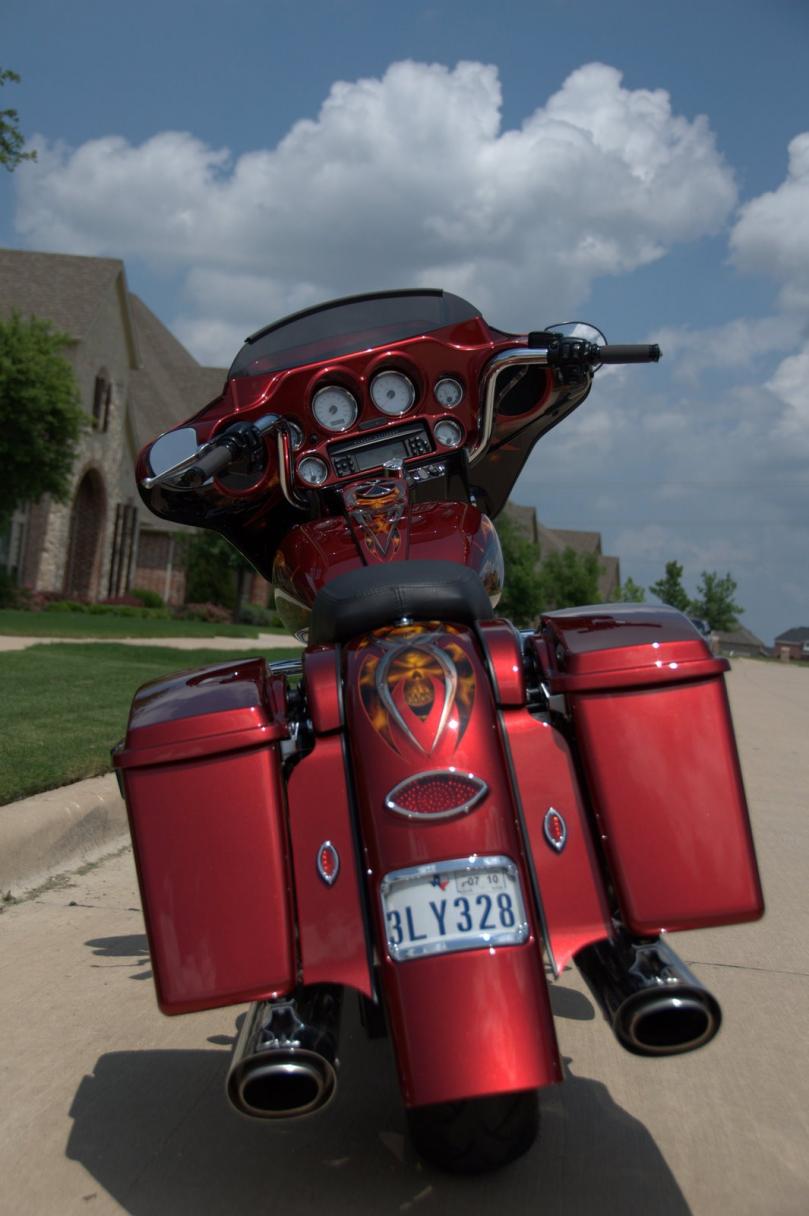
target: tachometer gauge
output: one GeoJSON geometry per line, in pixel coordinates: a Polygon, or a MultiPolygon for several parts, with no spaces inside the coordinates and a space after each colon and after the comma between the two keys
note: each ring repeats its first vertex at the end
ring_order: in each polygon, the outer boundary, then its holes
{"type": "Polygon", "coordinates": [[[376,408],[387,415],[396,416],[403,414],[409,410],[414,403],[416,394],[414,385],[408,377],[397,371],[385,371],[375,376],[370,385],[371,398],[376,408]]]}
{"type": "Polygon", "coordinates": [[[350,428],[356,420],[358,413],[356,398],[346,389],[337,385],[329,385],[321,388],[314,394],[311,409],[318,423],[329,431],[341,432],[350,428]]]}
{"type": "Polygon", "coordinates": [[[460,404],[464,393],[463,387],[456,379],[445,377],[440,380],[435,384],[434,393],[437,401],[443,406],[447,408],[453,408],[460,404]]]}

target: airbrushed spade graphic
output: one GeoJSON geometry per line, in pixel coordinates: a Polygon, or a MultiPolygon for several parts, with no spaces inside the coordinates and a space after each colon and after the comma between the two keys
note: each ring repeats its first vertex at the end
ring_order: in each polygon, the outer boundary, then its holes
{"type": "Polygon", "coordinates": [[[463,648],[453,636],[456,632],[452,626],[431,622],[379,629],[364,642],[370,651],[360,668],[359,683],[364,707],[374,728],[394,750],[401,753],[402,745],[416,748],[422,755],[430,755],[446,744],[446,751],[454,751],[464,734],[470,717],[475,693],[475,680],[473,668],[463,648]]]}
{"type": "Polygon", "coordinates": [[[349,510],[348,516],[351,527],[368,556],[382,560],[390,560],[400,549],[402,541],[399,525],[407,505],[407,494],[404,484],[387,479],[380,479],[347,488],[342,495],[349,510]]]}

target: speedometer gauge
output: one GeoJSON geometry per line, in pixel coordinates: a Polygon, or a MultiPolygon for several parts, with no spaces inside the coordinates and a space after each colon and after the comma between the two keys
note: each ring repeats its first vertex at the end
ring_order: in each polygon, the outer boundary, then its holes
{"type": "Polygon", "coordinates": [[[356,420],[358,413],[356,398],[346,389],[337,385],[330,385],[320,388],[314,395],[311,408],[316,419],[325,429],[336,432],[341,432],[350,428],[356,420]]]}
{"type": "Polygon", "coordinates": [[[409,410],[414,403],[416,394],[414,385],[408,377],[397,371],[385,371],[377,375],[372,381],[370,387],[371,398],[376,408],[387,415],[396,416],[403,414],[409,410]]]}

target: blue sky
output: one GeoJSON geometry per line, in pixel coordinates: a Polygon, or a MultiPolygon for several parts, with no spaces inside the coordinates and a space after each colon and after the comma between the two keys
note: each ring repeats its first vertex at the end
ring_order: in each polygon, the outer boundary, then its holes
{"type": "Polygon", "coordinates": [[[809,6],[805,1],[539,0],[529,3],[256,3],[54,2],[6,0],[0,18],[0,63],[22,74],[22,85],[2,90],[0,105],[18,107],[24,132],[40,147],[39,165],[0,180],[0,244],[124,257],[130,285],[204,362],[226,363],[244,332],[320,295],[428,281],[468,294],[495,324],[522,330],[574,315],[594,320],[617,342],[660,338],[666,358],[659,368],[606,373],[583,410],[538,447],[514,494],[554,527],[601,528],[606,551],[620,555],[623,574],[648,587],[671,557],[683,562],[691,592],[702,569],[730,570],[738,582],[745,623],[767,641],[791,625],[809,625],[809,547],[807,533],[809,430],[809,133],[809,90],[809,6]]]}

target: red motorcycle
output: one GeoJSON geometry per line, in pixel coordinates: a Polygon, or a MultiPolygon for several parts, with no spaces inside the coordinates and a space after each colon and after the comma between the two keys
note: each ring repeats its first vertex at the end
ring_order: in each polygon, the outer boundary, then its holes
{"type": "Polygon", "coordinates": [[[527,1149],[537,1133],[537,1090],[562,1079],[547,982],[574,960],[622,1046],[641,1055],[669,1055],[706,1045],[721,1025],[718,1003],[664,942],[663,933],[756,919],[764,907],[722,673],[727,669],[682,613],[643,605],[599,605],[546,613],[537,629],[519,632],[494,612],[503,581],[503,557],[493,524],[535,442],[585,400],[599,364],[657,361],[657,346],[611,346],[591,327],[562,326],[518,336],[491,328],[472,304],[442,291],[413,290],[352,297],[300,312],[252,335],[238,354],[220,397],[142,452],[137,470],[142,497],[156,515],[220,531],[271,581],[282,620],[306,645],[300,658],[267,664],[259,657],[166,677],[139,690],[116,759],[125,788],[159,1004],[167,1015],[252,1001],[235,1046],[226,1090],[240,1112],[268,1119],[310,1114],[335,1094],[340,1002],[347,988],[357,992],[368,1034],[390,1033],[413,1142],[421,1155],[452,1171],[477,1171],[505,1164],[527,1149]]]}

